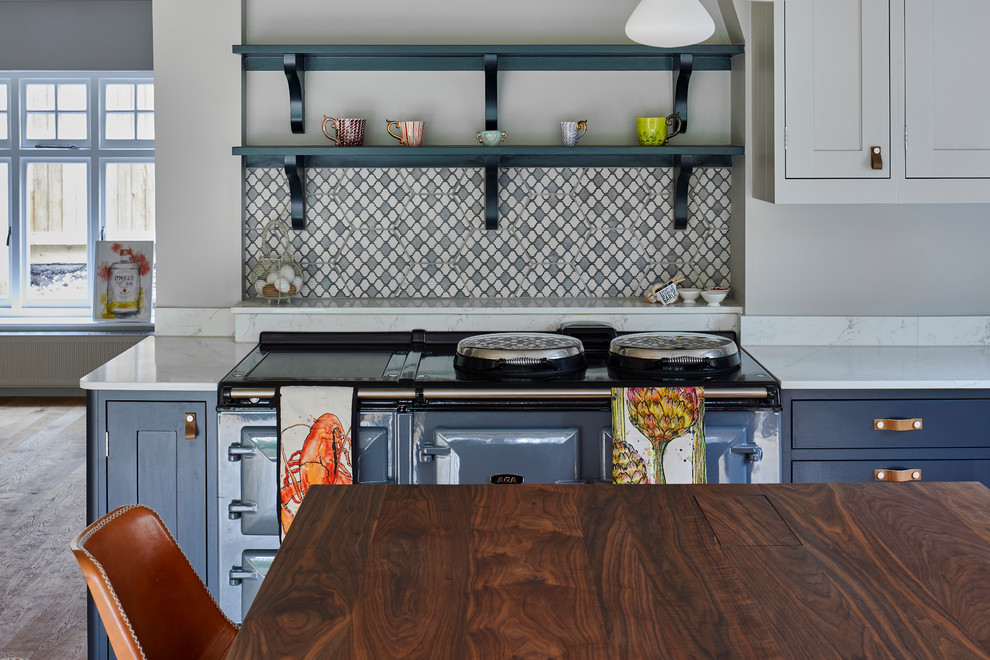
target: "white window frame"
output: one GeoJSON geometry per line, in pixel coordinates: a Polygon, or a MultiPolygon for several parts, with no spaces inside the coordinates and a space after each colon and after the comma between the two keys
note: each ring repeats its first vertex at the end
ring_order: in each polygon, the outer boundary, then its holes
{"type": "MultiPolygon", "coordinates": [[[[107,83],[154,83],[151,71],[65,71],[49,72],[27,71],[0,71],[0,81],[8,84],[9,141],[0,142],[0,160],[8,162],[10,258],[10,297],[0,299],[0,321],[21,318],[27,322],[54,317],[73,319],[77,322],[92,321],[92,294],[95,263],[95,243],[102,238],[106,223],[106,208],[104,196],[106,162],[154,162],[154,140],[104,140],[104,94],[107,83]],[[81,160],[88,162],[87,259],[87,296],[84,301],[31,298],[27,253],[27,231],[23,224],[26,213],[26,163],[49,162],[77,162],[81,160]],[[24,101],[25,85],[34,83],[53,84],[84,82],[88,84],[88,140],[24,140],[26,113],[24,101]]],[[[135,329],[138,324],[129,323],[126,327],[135,329]]],[[[8,232],[2,231],[5,240],[8,232]]]]}

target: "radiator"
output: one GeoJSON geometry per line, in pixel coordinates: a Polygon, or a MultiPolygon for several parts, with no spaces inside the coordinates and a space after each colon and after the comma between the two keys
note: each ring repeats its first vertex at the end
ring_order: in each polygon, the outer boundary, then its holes
{"type": "Polygon", "coordinates": [[[41,334],[0,334],[0,388],[78,388],[80,378],[121,353],[143,339],[146,335],[77,334],[63,335],[41,334]]]}

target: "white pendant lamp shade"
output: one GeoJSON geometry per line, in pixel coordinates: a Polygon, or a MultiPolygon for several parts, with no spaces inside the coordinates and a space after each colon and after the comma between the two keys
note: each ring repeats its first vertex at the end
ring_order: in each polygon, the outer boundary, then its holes
{"type": "Polygon", "coordinates": [[[625,32],[630,39],[641,44],[658,47],[671,48],[696,44],[708,38],[714,33],[715,25],[711,16],[698,0],[641,0],[626,23],[625,32]]]}

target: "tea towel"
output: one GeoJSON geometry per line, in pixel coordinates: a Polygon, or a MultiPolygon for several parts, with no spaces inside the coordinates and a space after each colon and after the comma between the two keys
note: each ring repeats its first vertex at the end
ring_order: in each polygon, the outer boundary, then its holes
{"type": "Polygon", "coordinates": [[[612,388],[613,444],[613,483],[631,484],[706,483],[706,458],[704,432],[704,390],[700,387],[649,387],[645,388],[612,388]]]}
{"type": "Polygon", "coordinates": [[[278,446],[280,538],[284,538],[310,486],[318,484],[349,484],[353,482],[351,434],[355,397],[355,389],[346,387],[288,386],[280,388],[278,411],[278,446]]]}

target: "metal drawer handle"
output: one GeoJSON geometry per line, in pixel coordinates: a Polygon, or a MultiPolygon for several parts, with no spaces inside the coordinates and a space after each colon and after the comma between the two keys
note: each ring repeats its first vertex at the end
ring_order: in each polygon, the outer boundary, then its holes
{"type": "Polygon", "coordinates": [[[921,470],[912,468],[898,468],[884,469],[874,469],[874,477],[875,481],[901,482],[906,481],[916,481],[921,480],[921,470]]]}
{"type": "Polygon", "coordinates": [[[920,418],[912,418],[910,419],[874,419],[874,429],[886,431],[908,431],[921,430],[923,427],[923,420],[920,418]]]}

